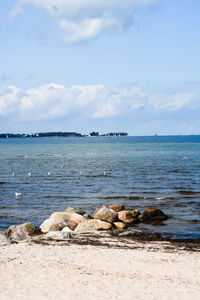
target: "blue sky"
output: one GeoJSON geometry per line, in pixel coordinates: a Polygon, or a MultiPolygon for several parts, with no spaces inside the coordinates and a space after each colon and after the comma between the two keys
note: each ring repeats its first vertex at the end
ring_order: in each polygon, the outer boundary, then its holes
{"type": "Polygon", "coordinates": [[[173,134],[199,134],[200,127],[200,0],[42,0],[1,0],[0,10],[0,132],[23,132],[27,133],[41,131],[75,131],[86,133],[94,130],[102,132],[117,131],[127,131],[130,135],[173,134]]]}

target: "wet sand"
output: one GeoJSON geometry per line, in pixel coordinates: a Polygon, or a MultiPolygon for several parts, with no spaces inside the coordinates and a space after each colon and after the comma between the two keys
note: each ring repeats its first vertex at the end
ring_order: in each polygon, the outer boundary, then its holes
{"type": "Polygon", "coordinates": [[[159,236],[151,235],[142,238],[141,234],[132,234],[111,235],[106,233],[95,235],[76,235],[74,239],[62,241],[46,240],[42,235],[36,235],[29,240],[10,245],[0,247],[0,299],[18,299],[22,300],[35,299],[72,299],[79,300],[118,299],[122,300],[143,299],[200,299],[200,248],[199,241],[169,241],[163,240],[159,236]]]}

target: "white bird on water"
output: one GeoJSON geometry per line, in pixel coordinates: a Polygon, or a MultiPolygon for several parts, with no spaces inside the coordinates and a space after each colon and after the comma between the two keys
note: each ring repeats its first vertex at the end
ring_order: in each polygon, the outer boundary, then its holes
{"type": "Polygon", "coordinates": [[[18,197],[19,197],[23,194],[21,193],[15,192],[15,196],[18,197]]]}
{"type": "Polygon", "coordinates": [[[51,176],[53,174],[50,172],[48,172],[48,176],[51,176]]]}
{"type": "Polygon", "coordinates": [[[15,176],[15,173],[13,171],[12,176],[15,176]]]}
{"type": "Polygon", "coordinates": [[[28,176],[31,176],[33,174],[30,172],[29,171],[28,176]]]}

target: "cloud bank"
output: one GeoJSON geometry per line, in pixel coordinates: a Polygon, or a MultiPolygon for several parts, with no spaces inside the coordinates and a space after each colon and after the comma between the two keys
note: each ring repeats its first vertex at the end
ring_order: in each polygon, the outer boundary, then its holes
{"type": "Polygon", "coordinates": [[[82,0],[17,0],[9,14],[9,19],[11,20],[17,16],[24,14],[26,5],[33,5],[34,7],[43,8],[53,20],[55,20],[60,28],[64,31],[64,43],[75,43],[85,41],[100,35],[104,30],[115,31],[121,31],[132,25],[135,11],[141,7],[147,7],[157,2],[159,0],[82,0]]]}
{"type": "Polygon", "coordinates": [[[197,100],[197,96],[191,93],[152,94],[134,86],[130,88],[121,88],[107,87],[103,85],[76,85],[69,87],[54,83],[50,83],[30,89],[23,90],[15,86],[0,87],[0,118],[5,117],[9,120],[23,122],[32,122],[52,120],[64,117],[74,121],[95,120],[99,119],[104,120],[109,120],[115,117],[119,119],[128,117],[132,119],[140,117],[140,121],[146,116],[156,117],[166,115],[183,114],[183,112],[196,111],[200,111],[200,104],[197,100]]]}

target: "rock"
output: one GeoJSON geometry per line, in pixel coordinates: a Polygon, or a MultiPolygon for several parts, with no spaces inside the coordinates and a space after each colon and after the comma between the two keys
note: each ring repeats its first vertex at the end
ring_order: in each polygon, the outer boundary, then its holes
{"type": "Polygon", "coordinates": [[[78,223],[78,224],[86,220],[82,215],[75,213],[68,213],[66,214],[67,216],[67,221],[72,221],[78,223]]]}
{"type": "Polygon", "coordinates": [[[125,229],[126,225],[125,223],[121,222],[114,222],[115,227],[118,229],[125,229]]]}
{"type": "Polygon", "coordinates": [[[63,221],[56,221],[53,219],[46,219],[40,226],[41,231],[44,233],[46,233],[52,231],[56,231],[61,230],[68,225],[67,224],[67,223],[63,221]]]}
{"type": "Polygon", "coordinates": [[[125,206],[123,205],[118,204],[114,204],[108,207],[116,212],[120,212],[119,211],[125,210],[125,206]]]}
{"type": "Polygon", "coordinates": [[[7,235],[10,236],[17,231],[18,231],[19,226],[20,227],[23,228],[25,232],[29,235],[31,235],[35,232],[35,228],[33,224],[30,222],[26,222],[28,223],[24,223],[19,225],[13,225],[9,227],[7,231],[7,235]]]}
{"type": "Polygon", "coordinates": [[[0,234],[0,245],[8,245],[12,243],[12,242],[9,237],[8,237],[4,235],[0,234]]]}
{"type": "Polygon", "coordinates": [[[113,210],[105,206],[101,206],[103,207],[97,209],[93,212],[92,216],[94,219],[98,219],[109,222],[111,223],[115,221],[117,217],[117,213],[113,210]]]}
{"type": "Polygon", "coordinates": [[[72,237],[71,233],[67,232],[55,231],[51,231],[46,234],[46,238],[57,240],[62,240],[72,238],[72,237]]]}
{"type": "Polygon", "coordinates": [[[65,239],[69,239],[73,238],[73,235],[69,232],[62,232],[63,238],[65,239]]]}
{"type": "Polygon", "coordinates": [[[84,213],[86,212],[80,209],[69,207],[65,209],[65,211],[67,214],[76,213],[82,215],[86,214],[84,213]]]}
{"type": "Polygon", "coordinates": [[[57,222],[63,222],[67,221],[67,216],[66,212],[55,212],[48,218],[57,222]]]}
{"type": "Polygon", "coordinates": [[[137,218],[140,214],[141,215],[140,211],[135,209],[130,211],[133,217],[133,218],[137,218]]]}
{"type": "Polygon", "coordinates": [[[73,221],[67,221],[66,223],[67,225],[72,231],[77,227],[78,223],[77,223],[73,221]]]}
{"type": "Polygon", "coordinates": [[[35,228],[33,224],[30,222],[25,223],[20,225],[21,226],[25,229],[25,232],[26,230],[28,234],[31,235],[35,232],[35,228]]]}
{"type": "Polygon", "coordinates": [[[152,208],[149,208],[145,209],[145,210],[140,218],[143,222],[148,223],[152,223],[157,224],[154,222],[166,220],[167,218],[167,216],[159,209],[152,208]]]}
{"type": "Polygon", "coordinates": [[[66,233],[71,232],[69,233],[73,232],[68,226],[67,226],[63,228],[61,232],[64,233],[66,233]]]}
{"type": "Polygon", "coordinates": [[[84,216],[83,217],[87,220],[88,219],[92,219],[92,217],[86,213],[82,215],[84,216]]]}
{"type": "Polygon", "coordinates": [[[95,232],[97,231],[95,227],[88,223],[87,220],[79,224],[78,225],[74,231],[74,232],[79,233],[95,232]]]}
{"type": "Polygon", "coordinates": [[[15,241],[19,241],[29,239],[30,237],[28,233],[24,228],[23,226],[19,225],[20,226],[16,226],[16,230],[10,233],[10,236],[11,240],[15,241]]]}
{"type": "Polygon", "coordinates": [[[110,223],[97,219],[92,219],[84,221],[86,222],[94,227],[95,227],[95,229],[99,230],[103,229],[101,230],[107,230],[112,228],[112,225],[110,223]]]}
{"type": "Polygon", "coordinates": [[[127,224],[135,222],[134,221],[133,217],[130,211],[126,210],[122,211],[119,211],[118,214],[118,219],[122,221],[127,224]]]}
{"type": "Polygon", "coordinates": [[[14,233],[17,229],[18,226],[21,226],[19,225],[13,225],[9,227],[7,231],[7,236],[10,237],[12,233],[14,233]]]}
{"type": "Polygon", "coordinates": [[[143,222],[143,214],[142,214],[138,216],[138,220],[139,222],[143,222]]]}
{"type": "Polygon", "coordinates": [[[101,230],[107,230],[111,228],[113,226],[109,223],[98,219],[88,219],[90,220],[86,220],[78,225],[74,231],[74,232],[81,233],[94,231],[101,230]]]}

